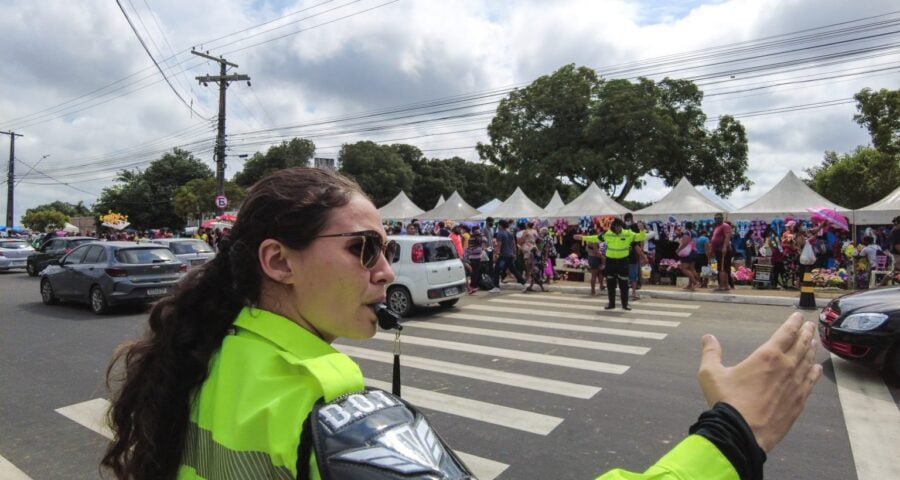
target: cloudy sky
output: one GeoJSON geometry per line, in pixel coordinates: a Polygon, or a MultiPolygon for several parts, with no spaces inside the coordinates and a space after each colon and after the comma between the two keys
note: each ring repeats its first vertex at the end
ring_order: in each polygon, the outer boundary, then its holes
{"type": "MultiPolygon", "coordinates": [[[[416,144],[431,158],[458,156],[477,162],[474,144],[487,139],[484,130],[498,99],[511,87],[522,86],[568,63],[590,66],[607,78],[674,77],[694,79],[706,93],[703,108],[711,120],[722,114],[734,114],[746,127],[750,143],[749,176],[755,184],[749,192],[735,191],[727,201],[739,208],[762,195],[790,170],[803,177],[803,169],[819,164],[826,149],[844,153],[869,142],[868,133],[853,122],[853,94],[865,87],[900,89],[900,8],[894,0],[671,0],[302,0],[120,0],[121,8],[114,0],[0,0],[0,65],[0,130],[24,134],[16,139],[15,223],[28,208],[56,200],[90,205],[119,169],[142,168],[174,146],[182,146],[212,166],[218,89],[197,84],[195,76],[218,73],[218,64],[190,54],[192,46],[240,65],[228,71],[250,75],[252,84],[233,83],[228,90],[228,179],[240,168],[241,157],[298,135],[314,139],[320,157],[335,157],[341,144],[365,139],[416,144]]],[[[668,190],[652,178],[645,187],[627,198],[652,202],[668,190]]],[[[0,135],[0,156],[5,187],[9,135],[0,135]]],[[[0,219],[7,213],[6,195],[0,195],[0,219]]]]}

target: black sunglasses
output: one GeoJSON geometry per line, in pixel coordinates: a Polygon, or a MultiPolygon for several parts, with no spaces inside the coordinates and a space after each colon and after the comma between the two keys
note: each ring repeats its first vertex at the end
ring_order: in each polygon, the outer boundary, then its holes
{"type": "Polygon", "coordinates": [[[380,255],[384,255],[389,262],[392,261],[398,249],[398,244],[394,241],[383,241],[382,236],[379,232],[372,230],[360,231],[327,235],[321,235],[314,238],[345,237],[360,237],[364,240],[358,245],[361,265],[366,269],[371,269],[377,264],[380,255]]]}

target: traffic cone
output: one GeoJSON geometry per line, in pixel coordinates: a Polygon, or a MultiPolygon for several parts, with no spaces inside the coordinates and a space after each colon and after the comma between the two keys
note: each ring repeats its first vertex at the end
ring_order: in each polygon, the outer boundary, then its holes
{"type": "Polygon", "coordinates": [[[817,309],[814,293],[814,284],[812,278],[812,274],[806,271],[803,275],[801,283],[799,304],[798,307],[802,309],[817,309]]]}

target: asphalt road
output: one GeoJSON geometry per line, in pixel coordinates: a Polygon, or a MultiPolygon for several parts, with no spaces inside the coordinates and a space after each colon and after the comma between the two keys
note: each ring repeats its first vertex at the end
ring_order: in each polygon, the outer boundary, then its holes
{"type": "MultiPolygon", "coordinates": [[[[467,297],[453,309],[427,308],[406,321],[403,336],[403,397],[427,411],[431,422],[449,444],[459,451],[482,479],[587,479],[617,466],[641,472],[680,440],[705,406],[695,379],[702,333],[714,333],[723,345],[726,365],[736,363],[770,335],[792,310],[784,307],[650,300],[635,302],[633,312],[603,312],[600,299],[573,295],[505,292],[467,297]]],[[[50,307],[41,304],[37,280],[20,273],[0,273],[0,386],[0,478],[17,468],[33,479],[98,479],[98,462],[106,442],[99,424],[108,393],[103,380],[110,356],[115,346],[142,333],[146,314],[140,309],[115,310],[110,316],[95,316],[84,306],[68,304],[50,307]]],[[[810,398],[805,412],[783,443],[770,454],[766,466],[767,479],[857,479],[857,462],[896,462],[888,459],[865,458],[863,452],[853,452],[830,357],[821,349],[818,356],[826,371],[810,398]]],[[[370,384],[390,389],[392,335],[380,334],[365,342],[338,341],[338,347],[357,359],[370,384]]],[[[897,407],[897,388],[890,388],[891,405],[897,407]]],[[[812,321],[816,312],[805,314],[812,321]]]]}

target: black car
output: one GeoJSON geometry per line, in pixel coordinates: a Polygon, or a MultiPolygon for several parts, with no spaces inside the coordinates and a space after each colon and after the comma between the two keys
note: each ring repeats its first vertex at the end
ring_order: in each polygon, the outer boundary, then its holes
{"type": "Polygon", "coordinates": [[[56,260],[60,258],[71,251],[76,247],[84,243],[96,240],[94,237],[74,236],[72,237],[58,237],[47,240],[36,249],[26,260],[26,270],[29,276],[36,276],[49,265],[52,260],[56,260]]]}
{"type": "Polygon", "coordinates": [[[884,368],[893,378],[900,378],[900,287],[886,287],[863,291],[843,296],[831,301],[822,311],[819,316],[819,334],[821,343],[826,349],[842,358],[884,368]]]}

